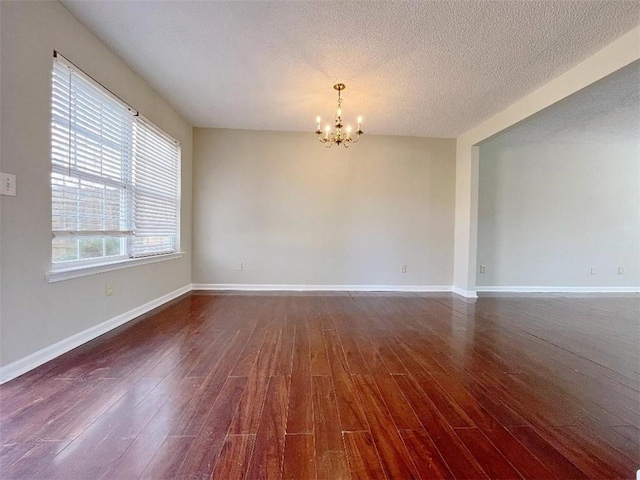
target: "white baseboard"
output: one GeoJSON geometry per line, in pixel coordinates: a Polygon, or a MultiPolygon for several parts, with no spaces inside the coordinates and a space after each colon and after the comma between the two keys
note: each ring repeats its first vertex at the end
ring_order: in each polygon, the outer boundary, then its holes
{"type": "Polygon", "coordinates": [[[192,290],[225,291],[329,291],[362,292],[452,292],[466,298],[477,298],[477,292],[486,293],[640,293],[640,287],[551,287],[529,286],[478,286],[475,292],[448,285],[307,285],[285,284],[189,284],[131,310],[60,341],[12,363],[0,367],[0,385],[25,373],[152,310],[192,290]]]}
{"type": "Polygon", "coordinates": [[[145,304],[71,336],[12,363],[0,367],[0,385],[27,372],[75,348],[128,322],[192,290],[191,284],[181,288],[153,300],[145,304]]]}
{"type": "Polygon", "coordinates": [[[475,291],[466,290],[455,286],[452,287],[452,292],[455,294],[459,295],[466,298],[477,298],[477,292],[475,291]]]}
{"type": "Polygon", "coordinates": [[[486,293],[640,293],[640,287],[571,287],[549,286],[477,286],[477,292],[486,293]]]}
{"type": "Polygon", "coordinates": [[[453,288],[449,285],[311,285],[289,284],[192,284],[192,290],[227,291],[334,291],[357,292],[451,292],[453,288]]]}

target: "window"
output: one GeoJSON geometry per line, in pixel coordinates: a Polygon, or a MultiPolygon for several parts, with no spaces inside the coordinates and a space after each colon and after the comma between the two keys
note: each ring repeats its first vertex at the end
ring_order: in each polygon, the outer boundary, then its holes
{"type": "Polygon", "coordinates": [[[57,53],[53,65],[52,96],[52,165],[51,180],[52,202],[52,270],[89,266],[101,263],[174,253],[178,250],[179,226],[180,147],[178,143],[57,53]]]}

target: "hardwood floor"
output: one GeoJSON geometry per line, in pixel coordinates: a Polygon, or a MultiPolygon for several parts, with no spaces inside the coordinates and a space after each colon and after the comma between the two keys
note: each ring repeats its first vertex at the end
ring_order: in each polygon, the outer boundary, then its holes
{"type": "Polygon", "coordinates": [[[640,465],[640,297],[492,296],[470,303],[450,294],[210,294],[194,292],[0,387],[0,479],[44,479],[283,478],[287,479],[532,478],[633,478],[640,465]]]}

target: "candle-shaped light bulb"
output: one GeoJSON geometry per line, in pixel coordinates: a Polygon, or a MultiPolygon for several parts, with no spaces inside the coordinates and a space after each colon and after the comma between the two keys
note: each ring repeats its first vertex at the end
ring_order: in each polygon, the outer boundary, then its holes
{"type": "Polygon", "coordinates": [[[362,122],[362,116],[359,116],[357,119],[357,121],[359,125],[359,127],[362,122]]]}
{"type": "Polygon", "coordinates": [[[331,129],[330,125],[327,125],[325,128],[325,139],[328,139],[330,130],[331,129]]]}
{"type": "Polygon", "coordinates": [[[350,134],[351,130],[351,126],[349,124],[346,128],[347,133],[350,134]]]}
{"type": "Polygon", "coordinates": [[[339,107],[337,110],[337,117],[341,117],[342,113],[342,109],[339,107]]]}
{"type": "Polygon", "coordinates": [[[316,118],[316,122],[319,126],[320,122],[321,124],[321,120],[320,116],[317,116],[316,118]]]}

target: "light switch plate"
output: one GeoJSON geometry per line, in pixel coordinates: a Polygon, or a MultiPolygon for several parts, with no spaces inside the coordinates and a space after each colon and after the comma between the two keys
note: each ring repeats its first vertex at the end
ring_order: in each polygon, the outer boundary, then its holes
{"type": "Polygon", "coordinates": [[[16,176],[14,175],[4,173],[0,173],[0,194],[10,196],[16,196],[16,176]]]}

